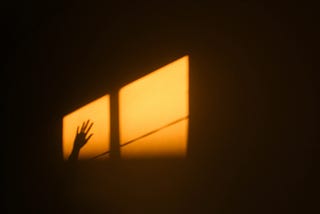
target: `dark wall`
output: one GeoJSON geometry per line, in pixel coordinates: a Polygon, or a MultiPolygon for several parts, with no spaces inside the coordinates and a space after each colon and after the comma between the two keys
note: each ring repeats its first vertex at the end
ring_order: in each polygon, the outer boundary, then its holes
{"type": "Polygon", "coordinates": [[[6,208],[10,214],[25,210],[35,213],[208,213],[291,213],[295,211],[302,213],[313,213],[316,208],[316,161],[319,148],[316,124],[319,117],[316,99],[316,76],[313,54],[315,43],[315,11],[312,6],[281,4],[198,3],[170,1],[136,3],[112,2],[56,1],[51,3],[39,3],[31,2],[8,7],[8,38],[5,42],[6,51],[5,66],[7,77],[7,110],[8,140],[3,140],[6,208]],[[120,87],[186,54],[190,55],[190,123],[188,153],[188,160],[147,160],[120,162],[102,162],[84,163],[70,168],[62,161],[61,140],[61,122],[62,116],[107,93],[114,92],[120,87]]]}

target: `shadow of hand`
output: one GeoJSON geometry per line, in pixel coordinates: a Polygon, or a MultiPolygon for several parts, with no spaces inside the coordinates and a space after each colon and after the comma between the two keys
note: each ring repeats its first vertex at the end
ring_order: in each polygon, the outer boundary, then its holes
{"type": "Polygon", "coordinates": [[[80,129],[79,130],[79,126],[77,127],[76,134],[73,146],[73,149],[70,156],[69,157],[69,161],[74,161],[78,159],[78,157],[80,150],[88,141],[92,136],[94,134],[89,134],[91,135],[87,136],[90,130],[94,123],[89,121],[91,120],[87,120],[87,122],[83,122],[83,123],[80,129]]]}
{"type": "Polygon", "coordinates": [[[81,127],[79,131],[79,125],[77,128],[76,134],[74,142],[74,149],[78,149],[80,150],[88,141],[92,136],[94,134],[90,134],[87,138],[87,136],[90,130],[93,125],[92,121],[91,124],[89,119],[87,122],[83,122],[82,126],[81,127]],[[89,124],[90,122],[90,126],[89,124]]]}

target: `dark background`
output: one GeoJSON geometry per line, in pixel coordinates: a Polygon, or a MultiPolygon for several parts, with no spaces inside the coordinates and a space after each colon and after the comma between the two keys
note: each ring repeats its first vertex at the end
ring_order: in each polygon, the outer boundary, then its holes
{"type": "Polygon", "coordinates": [[[314,64],[317,25],[315,19],[316,10],[313,5],[289,2],[273,4],[266,1],[258,3],[214,2],[210,3],[185,1],[88,1],[14,2],[4,8],[5,36],[3,49],[6,53],[4,60],[6,99],[7,140],[2,139],[4,167],[4,209],[9,213],[148,213],[316,213],[318,209],[318,186],[316,161],[319,150],[317,127],[319,119],[316,88],[318,82],[314,64]],[[186,54],[190,55],[190,121],[188,155],[187,160],[147,160],[119,162],[102,162],[84,163],[75,168],[68,168],[62,160],[61,141],[61,120],[64,115],[107,93],[114,92],[120,87],[186,54]]]}

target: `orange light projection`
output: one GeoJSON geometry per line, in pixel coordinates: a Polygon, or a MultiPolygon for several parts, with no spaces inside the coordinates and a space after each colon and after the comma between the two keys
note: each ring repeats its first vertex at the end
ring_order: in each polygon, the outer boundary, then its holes
{"type": "Polygon", "coordinates": [[[82,123],[88,120],[93,121],[93,125],[89,132],[93,135],[85,145],[81,148],[78,159],[89,159],[109,150],[110,138],[110,96],[106,95],[90,103],[63,117],[63,154],[65,160],[67,160],[72,151],[78,125],[80,129],[82,123]]]}
{"type": "Polygon", "coordinates": [[[123,87],[119,93],[119,113],[120,135],[121,156],[124,158],[157,157],[170,156],[177,157],[183,157],[186,155],[188,128],[188,122],[189,108],[188,104],[189,100],[188,92],[189,88],[189,57],[185,56],[123,87]]]}

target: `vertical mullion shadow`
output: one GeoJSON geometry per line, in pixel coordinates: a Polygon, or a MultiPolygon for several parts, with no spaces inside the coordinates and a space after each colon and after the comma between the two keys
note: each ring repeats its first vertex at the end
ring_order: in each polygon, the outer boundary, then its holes
{"type": "Polygon", "coordinates": [[[121,158],[120,146],[119,124],[119,105],[118,90],[115,90],[112,94],[111,92],[110,101],[110,158],[116,160],[121,158]]]}

